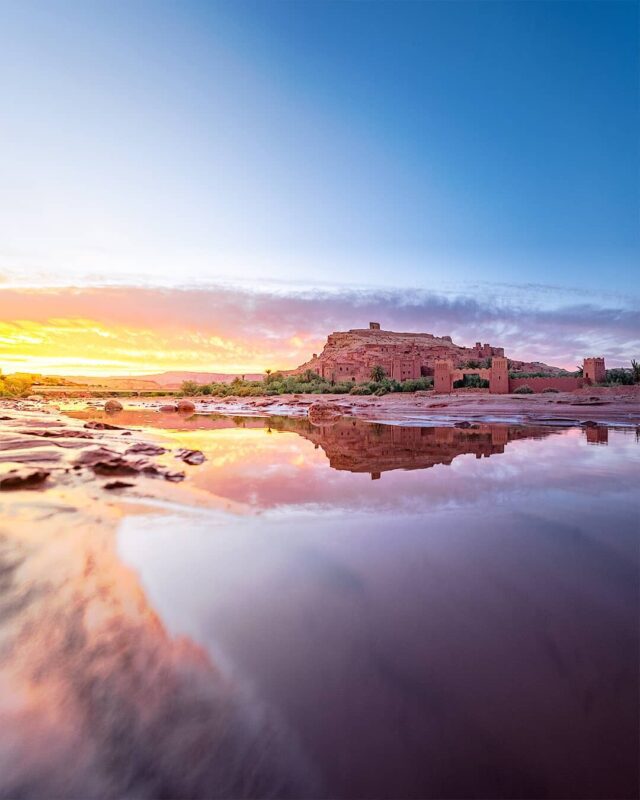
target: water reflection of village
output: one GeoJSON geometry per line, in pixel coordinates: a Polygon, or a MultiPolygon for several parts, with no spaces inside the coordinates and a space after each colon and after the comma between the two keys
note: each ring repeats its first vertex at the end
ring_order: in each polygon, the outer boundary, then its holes
{"type": "Polygon", "coordinates": [[[361,422],[357,420],[342,418],[334,426],[310,427],[297,431],[323,449],[334,469],[360,473],[368,471],[373,479],[380,478],[382,472],[399,469],[407,470],[426,469],[439,464],[450,464],[457,456],[470,453],[480,458],[502,453],[509,442],[521,438],[542,438],[552,433],[552,429],[527,429],[504,425],[482,424],[467,424],[463,427],[404,427],[361,422]]]}
{"type": "MultiPolygon", "coordinates": [[[[523,426],[489,423],[475,423],[463,422],[449,427],[412,427],[366,422],[344,416],[332,425],[314,426],[306,420],[277,418],[269,420],[269,425],[278,430],[293,430],[323,449],[333,469],[359,473],[370,473],[373,479],[379,479],[382,473],[391,470],[416,470],[427,469],[436,465],[447,465],[460,455],[473,454],[479,459],[502,453],[510,442],[525,439],[542,439],[558,432],[557,428],[546,426],[523,426]]],[[[608,440],[608,428],[600,426],[587,426],[584,431],[589,444],[606,444],[608,440]]]]}
{"type": "MultiPolygon", "coordinates": [[[[296,433],[323,450],[333,469],[358,473],[370,473],[373,479],[379,479],[382,473],[393,470],[422,470],[438,465],[450,465],[457,456],[473,454],[479,459],[502,453],[511,442],[527,439],[543,439],[565,429],[569,426],[535,425],[461,421],[448,426],[410,426],[372,422],[345,416],[327,424],[314,425],[305,417],[267,416],[235,416],[215,414],[194,414],[186,417],[152,410],[132,410],[118,413],[118,424],[125,426],[145,426],[161,429],[192,431],[239,429],[265,429],[272,432],[296,433]]],[[[593,445],[607,445],[608,429],[605,425],[587,423],[580,427],[587,443],[593,445]]],[[[71,412],[74,417],[101,419],[105,412],[92,410],[71,412]]]]}

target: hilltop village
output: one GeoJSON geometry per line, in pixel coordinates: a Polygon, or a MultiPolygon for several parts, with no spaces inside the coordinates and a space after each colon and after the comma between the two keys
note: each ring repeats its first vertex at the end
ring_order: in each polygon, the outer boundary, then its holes
{"type": "Polygon", "coordinates": [[[510,370],[523,373],[544,372],[544,377],[527,377],[526,384],[534,391],[541,391],[547,388],[569,391],[579,388],[586,382],[599,383],[605,376],[604,357],[585,358],[583,376],[570,376],[562,369],[539,362],[529,362],[507,359],[503,348],[477,341],[472,348],[455,344],[450,336],[437,336],[427,333],[395,332],[382,330],[378,322],[370,322],[368,329],[353,329],[346,332],[335,332],[329,335],[325,346],[320,354],[314,353],[311,359],[292,371],[293,374],[303,374],[310,370],[325,380],[336,382],[348,381],[363,382],[370,380],[373,369],[380,368],[387,377],[399,381],[413,380],[426,377],[434,377],[434,389],[439,392],[451,392],[455,383],[468,375],[475,375],[488,382],[491,393],[508,393],[518,388],[524,379],[509,377],[510,370]]]}

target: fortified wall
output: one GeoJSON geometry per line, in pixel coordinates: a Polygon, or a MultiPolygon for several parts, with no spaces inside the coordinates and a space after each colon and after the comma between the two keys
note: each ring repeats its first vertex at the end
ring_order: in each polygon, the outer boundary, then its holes
{"type": "Polygon", "coordinates": [[[493,357],[490,369],[455,368],[450,360],[440,360],[436,362],[434,374],[434,391],[441,393],[451,393],[455,382],[463,379],[465,375],[475,375],[489,381],[489,391],[493,394],[508,394],[523,386],[528,386],[535,394],[550,389],[555,389],[559,391],[573,391],[587,385],[605,380],[606,374],[604,358],[584,358],[583,376],[553,375],[541,377],[509,377],[509,360],[504,357],[493,357]]]}

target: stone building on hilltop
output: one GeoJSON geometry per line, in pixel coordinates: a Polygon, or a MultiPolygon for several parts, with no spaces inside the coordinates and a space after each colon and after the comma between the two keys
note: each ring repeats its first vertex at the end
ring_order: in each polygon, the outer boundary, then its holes
{"type": "Polygon", "coordinates": [[[347,381],[360,382],[370,380],[372,368],[380,365],[389,377],[401,381],[434,375],[436,360],[448,360],[456,367],[461,367],[471,360],[481,361],[496,356],[504,356],[504,349],[477,342],[472,349],[454,344],[450,336],[438,337],[428,333],[402,333],[382,330],[378,322],[371,322],[368,329],[353,329],[346,332],[336,332],[329,335],[324,350],[296,369],[296,373],[312,370],[325,379],[336,382],[347,381]]]}
{"type": "Polygon", "coordinates": [[[570,391],[588,385],[600,383],[607,379],[604,357],[589,357],[584,359],[584,376],[570,375],[561,369],[538,362],[524,362],[505,358],[504,348],[477,341],[472,348],[454,344],[450,336],[437,336],[427,333],[407,333],[382,330],[378,322],[371,322],[368,329],[354,329],[330,334],[322,351],[291,372],[299,374],[311,370],[324,379],[335,383],[350,382],[362,383],[371,380],[374,367],[381,367],[387,377],[402,381],[434,376],[434,391],[445,393],[453,391],[454,384],[469,374],[488,381],[490,393],[507,394],[525,386],[534,393],[547,390],[570,391]]]}

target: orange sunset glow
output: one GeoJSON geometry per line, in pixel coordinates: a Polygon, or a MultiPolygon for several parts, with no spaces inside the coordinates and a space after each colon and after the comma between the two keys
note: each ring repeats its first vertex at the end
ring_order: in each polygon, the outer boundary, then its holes
{"type": "Polygon", "coordinates": [[[23,320],[0,322],[0,362],[6,367],[5,371],[30,372],[54,375],[83,374],[93,376],[120,375],[140,375],[170,370],[214,371],[234,373],[251,373],[262,372],[274,363],[280,366],[292,366],[305,359],[308,351],[301,349],[301,340],[296,336],[289,347],[267,350],[251,340],[232,340],[206,333],[188,332],[168,335],[161,330],[106,325],[91,319],[52,319],[46,322],[23,320]]]}
{"type": "Polygon", "coordinates": [[[321,345],[321,339],[285,325],[278,335],[260,332],[268,322],[256,318],[234,331],[233,322],[242,308],[225,306],[223,293],[166,293],[160,290],[103,288],[105,289],[7,290],[0,291],[0,365],[4,372],[28,372],[52,375],[121,376],[150,374],[172,370],[237,373],[260,373],[270,368],[292,368],[307,358],[311,350],[321,345]]]}
{"type": "Polygon", "coordinates": [[[380,319],[389,329],[453,335],[454,341],[469,345],[481,338],[507,346],[511,356],[528,360],[540,359],[572,370],[586,350],[607,351],[611,363],[627,361],[637,335],[637,320],[633,310],[608,308],[595,313],[591,306],[553,312],[532,303],[525,314],[518,302],[505,297],[497,307],[494,299],[481,294],[473,301],[454,294],[397,290],[284,291],[279,287],[259,291],[236,287],[208,285],[200,288],[169,289],[150,286],[106,286],[42,288],[0,287],[0,367],[5,373],[24,372],[54,375],[115,376],[143,375],[175,370],[243,374],[294,368],[322,349],[328,332],[366,326],[370,320],[380,319]]]}

